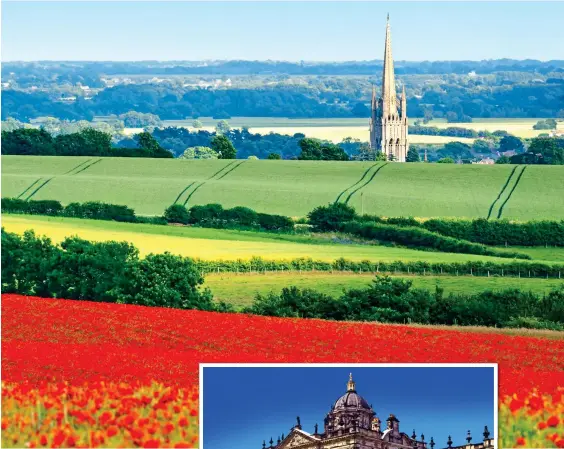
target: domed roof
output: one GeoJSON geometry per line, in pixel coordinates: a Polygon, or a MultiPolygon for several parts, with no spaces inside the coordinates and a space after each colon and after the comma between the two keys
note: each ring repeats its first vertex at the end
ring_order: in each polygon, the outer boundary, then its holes
{"type": "Polygon", "coordinates": [[[353,408],[362,408],[370,410],[370,407],[365,399],[354,391],[349,391],[346,393],[337,400],[334,406],[334,409],[353,408]]]}
{"type": "Polygon", "coordinates": [[[367,410],[371,410],[371,408],[365,399],[357,393],[355,387],[355,383],[352,378],[352,374],[350,374],[349,380],[347,384],[347,392],[338,399],[333,407],[334,410],[349,408],[362,408],[367,410]]]}

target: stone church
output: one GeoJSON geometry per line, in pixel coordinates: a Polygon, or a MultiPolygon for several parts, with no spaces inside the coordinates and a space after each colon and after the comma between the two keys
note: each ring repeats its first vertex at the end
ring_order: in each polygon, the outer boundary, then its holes
{"type": "Polygon", "coordinates": [[[390,25],[388,16],[386,31],[381,96],[377,97],[375,88],[373,86],[371,107],[370,130],[370,149],[373,154],[383,153],[387,160],[405,162],[408,149],[408,125],[406,96],[404,85],[402,89],[402,94],[398,102],[396,89],[393,58],[392,54],[390,25]]]}
{"type": "MultiPolygon", "coordinates": [[[[428,443],[423,434],[418,439],[414,430],[411,436],[400,431],[400,421],[395,415],[390,414],[384,426],[366,400],[356,392],[356,386],[351,373],[347,385],[347,391],[334,404],[324,418],[324,426],[321,431],[316,423],[313,433],[309,433],[302,428],[299,416],[289,435],[278,437],[276,443],[271,437],[269,443],[263,440],[262,449],[415,449],[434,449],[435,443],[432,437],[428,443]]],[[[476,443],[471,443],[472,438],[469,430],[466,438],[467,444],[460,446],[454,446],[450,435],[446,443],[448,449],[487,449],[496,447],[486,426],[483,433],[483,441],[476,443]]]]}

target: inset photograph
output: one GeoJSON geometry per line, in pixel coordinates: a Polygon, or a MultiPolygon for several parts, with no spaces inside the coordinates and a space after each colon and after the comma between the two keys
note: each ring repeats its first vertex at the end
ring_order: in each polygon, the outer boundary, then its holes
{"type": "Polygon", "coordinates": [[[497,447],[497,364],[402,364],[396,365],[376,364],[200,364],[200,400],[201,444],[204,449],[425,449],[484,449],[497,447]]]}

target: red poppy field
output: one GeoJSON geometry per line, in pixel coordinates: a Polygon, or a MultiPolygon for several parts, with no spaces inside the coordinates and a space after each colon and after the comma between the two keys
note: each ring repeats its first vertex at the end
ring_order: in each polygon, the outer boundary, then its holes
{"type": "Polygon", "coordinates": [[[362,363],[499,362],[500,424],[500,447],[564,447],[564,340],[548,339],[492,333],[476,333],[405,326],[274,318],[87,302],[34,298],[15,295],[2,295],[2,446],[31,447],[197,447],[198,425],[197,401],[198,367],[199,362],[317,362],[362,363]]]}

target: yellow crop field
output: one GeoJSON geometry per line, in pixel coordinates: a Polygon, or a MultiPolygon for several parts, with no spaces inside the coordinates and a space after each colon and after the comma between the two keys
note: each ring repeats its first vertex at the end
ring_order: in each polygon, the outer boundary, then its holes
{"type": "Polygon", "coordinates": [[[247,260],[255,256],[271,260],[284,260],[303,257],[308,257],[319,260],[332,261],[342,257],[352,260],[392,261],[401,260],[410,261],[425,260],[429,262],[462,262],[472,260],[488,260],[507,264],[513,260],[509,259],[472,255],[422,251],[395,247],[353,244],[333,244],[307,243],[307,236],[281,236],[273,234],[203,228],[164,226],[144,224],[136,224],[57,217],[10,215],[2,215],[2,225],[7,231],[21,234],[28,229],[33,229],[37,235],[45,235],[57,243],[69,236],[75,236],[94,241],[127,241],[138,247],[141,257],[150,253],[161,253],[166,251],[179,255],[207,260],[247,260]]]}

